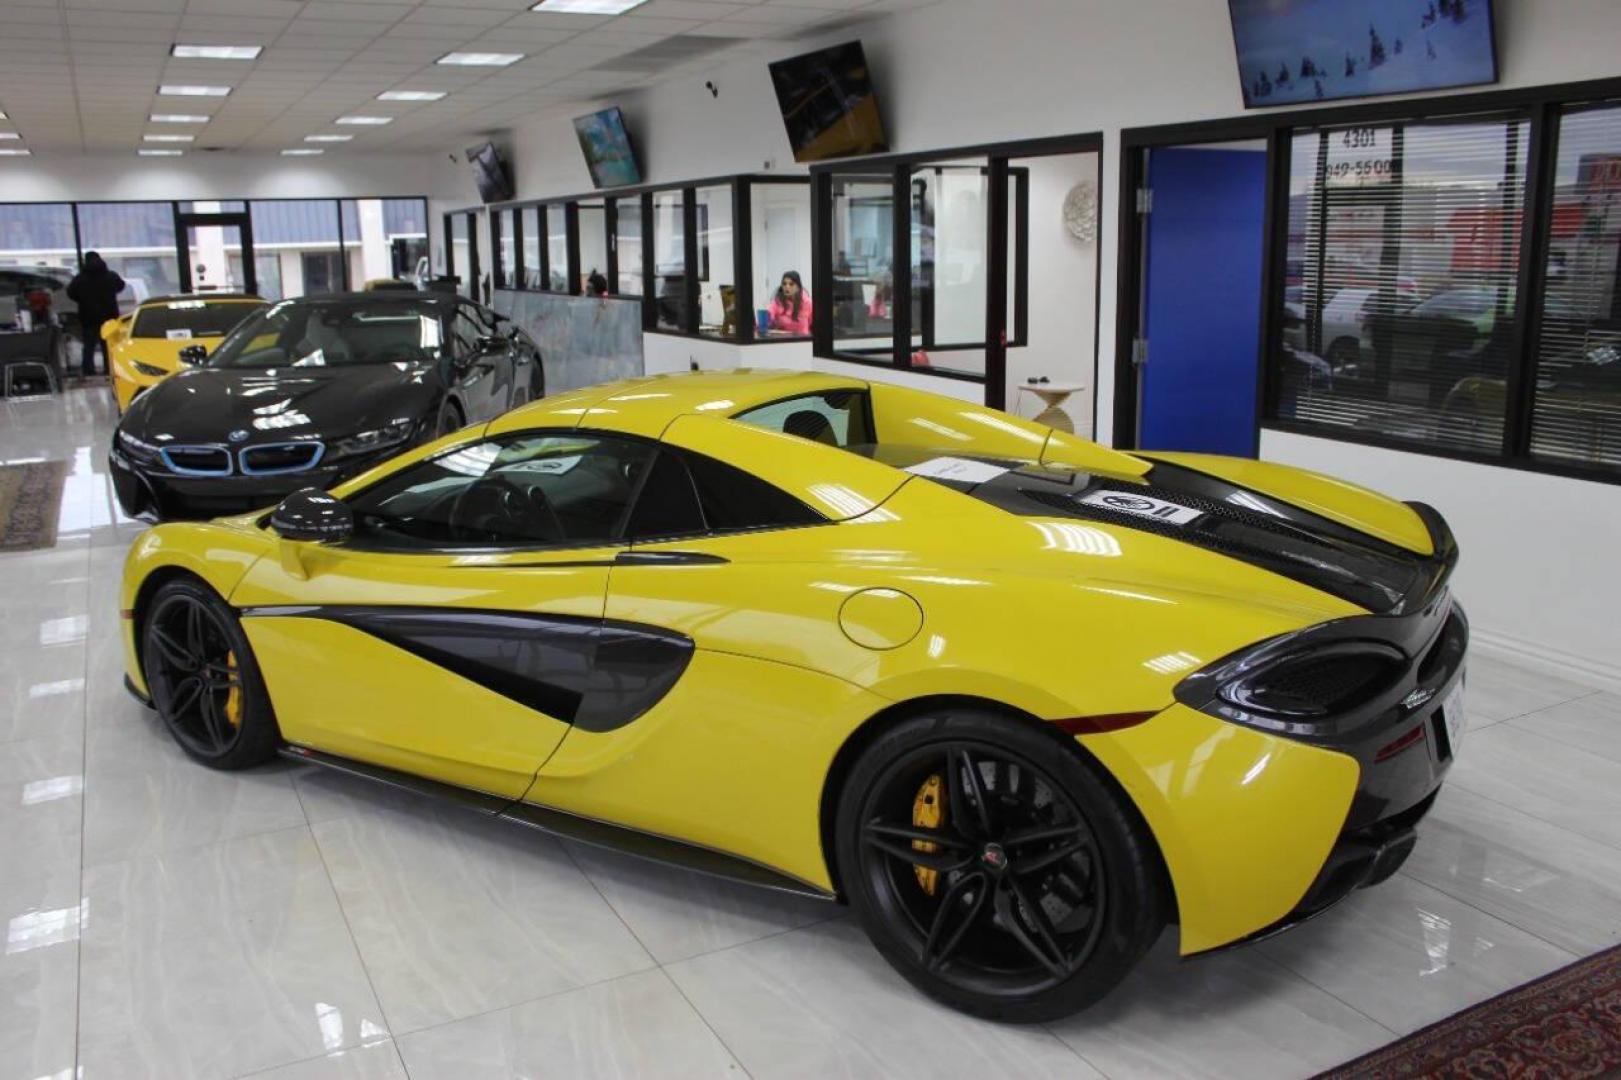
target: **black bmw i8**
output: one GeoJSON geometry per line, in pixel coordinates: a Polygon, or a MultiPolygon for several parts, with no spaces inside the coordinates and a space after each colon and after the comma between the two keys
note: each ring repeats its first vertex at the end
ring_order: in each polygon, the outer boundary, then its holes
{"type": "Polygon", "coordinates": [[[124,513],[162,519],[216,516],[271,505],[297,488],[329,486],[395,453],[545,395],[539,347],[513,321],[465,298],[445,294],[372,293],[294,299],[272,305],[239,325],[207,359],[162,381],[135,401],[116,429],[110,455],[115,490],[124,513]]]}

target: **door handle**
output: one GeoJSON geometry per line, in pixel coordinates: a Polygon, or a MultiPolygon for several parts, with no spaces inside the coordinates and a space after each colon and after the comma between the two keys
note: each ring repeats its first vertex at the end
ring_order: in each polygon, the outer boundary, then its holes
{"type": "Polygon", "coordinates": [[[615,565],[648,566],[716,565],[729,563],[726,558],[708,553],[688,551],[626,551],[616,554],[614,561],[615,565]]]}

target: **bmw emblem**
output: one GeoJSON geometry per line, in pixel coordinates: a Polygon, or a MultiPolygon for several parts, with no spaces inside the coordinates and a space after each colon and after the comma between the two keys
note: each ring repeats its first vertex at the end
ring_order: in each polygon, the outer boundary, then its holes
{"type": "Polygon", "coordinates": [[[239,443],[245,441],[249,436],[250,432],[245,429],[237,429],[232,431],[228,435],[228,439],[233,443],[239,443]]]}

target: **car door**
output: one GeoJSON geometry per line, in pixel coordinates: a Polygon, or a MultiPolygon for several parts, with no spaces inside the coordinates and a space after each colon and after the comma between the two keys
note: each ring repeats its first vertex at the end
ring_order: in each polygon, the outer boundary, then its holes
{"type": "Polygon", "coordinates": [[[278,540],[278,553],[256,563],[234,595],[284,737],[291,743],[505,797],[517,799],[578,717],[594,660],[610,565],[621,550],[622,520],[652,449],[646,442],[553,430],[463,443],[400,470],[346,499],[355,521],[355,534],[345,542],[319,545],[278,540]]]}

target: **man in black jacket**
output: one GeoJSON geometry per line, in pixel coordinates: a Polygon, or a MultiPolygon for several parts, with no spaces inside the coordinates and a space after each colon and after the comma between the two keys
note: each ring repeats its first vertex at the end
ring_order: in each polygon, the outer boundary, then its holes
{"type": "Polygon", "coordinates": [[[82,268],[67,286],[67,296],[77,304],[82,344],[82,375],[89,376],[95,374],[94,354],[99,345],[104,361],[104,370],[110,373],[110,361],[105,340],[101,337],[101,326],[105,321],[119,317],[117,297],[125,288],[124,280],[108,267],[97,251],[86,252],[82,268]]]}

